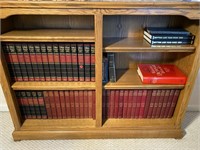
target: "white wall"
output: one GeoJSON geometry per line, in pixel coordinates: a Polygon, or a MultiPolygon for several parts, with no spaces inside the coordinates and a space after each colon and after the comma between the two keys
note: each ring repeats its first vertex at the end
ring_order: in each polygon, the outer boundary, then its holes
{"type": "MultiPolygon", "coordinates": [[[[200,70],[199,70],[197,79],[195,83],[194,89],[193,89],[192,93],[188,107],[188,110],[196,111],[200,111],[200,70]]],[[[0,111],[8,111],[8,110],[5,99],[2,89],[1,85],[0,88],[0,111]]]]}

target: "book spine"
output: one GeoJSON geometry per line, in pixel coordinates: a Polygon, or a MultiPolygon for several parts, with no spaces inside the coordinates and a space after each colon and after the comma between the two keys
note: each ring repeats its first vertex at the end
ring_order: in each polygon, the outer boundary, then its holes
{"type": "Polygon", "coordinates": [[[89,118],[89,113],[88,109],[89,111],[88,103],[89,105],[88,98],[88,92],[86,90],[82,92],[84,92],[84,98],[83,96],[84,100],[84,118],[89,118]]]}
{"type": "Polygon", "coordinates": [[[144,114],[145,107],[147,95],[147,90],[142,90],[141,104],[140,106],[139,113],[139,118],[143,118],[144,114]]]}
{"type": "Polygon", "coordinates": [[[54,96],[54,92],[52,91],[48,91],[49,98],[51,111],[52,111],[52,117],[53,119],[57,119],[58,117],[56,109],[56,102],[54,96]]]}
{"type": "Polygon", "coordinates": [[[70,101],[71,115],[72,118],[75,118],[76,117],[76,113],[75,115],[76,112],[75,109],[75,96],[74,98],[75,94],[74,96],[74,91],[69,91],[70,101]]]}
{"type": "Polygon", "coordinates": [[[158,105],[161,94],[161,90],[157,90],[156,96],[155,97],[154,104],[152,112],[151,118],[155,118],[156,117],[156,113],[158,108],[158,105]]]}
{"type": "Polygon", "coordinates": [[[127,109],[128,105],[128,98],[129,90],[124,90],[124,98],[123,111],[123,118],[127,118],[127,111],[128,107],[127,109]]]}
{"type": "Polygon", "coordinates": [[[148,109],[147,118],[152,118],[152,115],[155,101],[157,92],[157,90],[153,90],[152,93],[150,100],[149,108],[148,109]]]}
{"type": "Polygon", "coordinates": [[[159,118],[161,111],[164,99],[164,97],[166,90],[161,90],[160,98],[159,98],[158,102],[158,106],[156,112],[155,118],[159,118]]]}
{"type": "Polygon", "coordinates": [[[70,98],[69,91],[64,91],[65,101],[66,112],[67,118],[72,118],[71,111],[70,98]]]}
{"type": "Polygon", "coordinates": [[[20,91],[22,102],[23,100],[23,104],[25,108],[25,113],[26,119],[31,119],[32,117],[29,103],[28,99],[26,95],[26,92],[24,91],[20,91]]]}
{"type": "Polygon", "coordinates": [[[119,95],[120,93],[119,98],[119,103],[118,106],[119,104],[118,114],[118,118],[123,118],[123,111],[124,97],[124,90],[120,90],[119,95]]]}
{"type": "Polygon", "coordinates": [[[75,108],[75,118],[80,118],[80,103],[79,99],[80,101],[79,97],[79,93],[76,89],[75,91],[72,92],[74,92],[74,96],[75,108]]]}
{"type": "Polygon", "coordinates": [[[159,118],[164,118],[164,114],[165,114],[168,100],[170,92],[170,90],[166,90],[165,92],[163,101],[161,110],[159,118]]]}
{"type": "Polygon", "coordinates": [[[95,45],[94,44],[90,44],[91,50],[91,55],[90,59],[91,57],[90,63],[91,61],[91,67],[90,65],[91,69],[91,81],[95,81],[95,45]]]}
{"type": "Polygon", "coordinates": [[[45,105],[43,93],[42,91],[37,91],[36,93],[37,95],[38,103],[40,107],[41,118],[46,119],[47,119],[47,111],[45,105]]]}
{"type": "Polygon", "coordinates": [[[78,58],[78,67],[79,73],[78,71],[79,75],[79,81],[84,81],[85,79],[84,74],[85,70],[84,63],[84,56],[83,52],[84,52],[83,48],[84,48],[82,43],[78,43],[80,44],[77,44],[78,58]]]}
{"type": "Polygon", "coordinates": [[[62,109],[61,101],[59,93],[59,91],[54,91],[54,99],[56,107],[57,117],[58,119],[62,119],[63,118],[62,109]]]}
{"type": "Polygon", "coordinates": [[[175,91],[173,88],[171,91],[170,89],[170,91],[167,103],[165,112],[164,117],[165,118],[167,118],[169,112],[173,99],[175,91]]]}
{"type": "Polygon", "coordinates": [[[132,106],[133,102],[132,104],[133,94],[133,90],[130,90],[128,94],[128,103],[127,114],[127,118],[131,118],[132,106]]]}
{"type": "Polygon", "coordinates": [[[131,116],[131,118],[135,118],[136,111],[137,103],[138,90],[134,90],[133,92],[132,103],[131,116]]]}
{"type": "Polygon", "coordinates": [[[50,99],[49,92],[47,91],[43,91],[44,99],[44,101],[47,113],[47,117],[48,119],[52,119],[53,118],[51,106],[50,102],[51,104],[50,99]]]}
{"type": "Polygon", "coordinates": [[[109,114],[109,118],[114,118],[114,111],[115,105],[115,101],[116,97],[115,99],[115,93],[116,91],[115,90],[111,90],[110,93],[110,101],[109,99],[110,103],[109,108],[110,109],[109,114]]]}
{"type": "Polygon", "coordinates": [[[167,30],[167,32],[165,29],[161,30],[152,30],[148,28],[146,28],[145,31],[146,31],[150,34],[167,35],[165,34],[172,35],[176,35],[174,34],[179,35],[183,35],[187,36],[191,34],[191,33],[187,31],[182,31],[184,30],[180,31],[178,29],[173,31],[174,30],[169,30],[171,31],[167,30]]]}
{"type": "Polygon", "coordinates": [[[103,90],[103,94],[102,107],[102,119],[105,120],[106,118],[106,108],[107,110],[106,103],[106,90],[103,90]]]}
{"type": "Polygon", "coordinates": [[[33,104],[35,109],[36,117],[37,119],[41,119],[42,118],[39,104],[37,96],[37,93],[35,91],[31,91],[32,101],[33,99],[33,104]]]}
{"type": "Polygon", "coordinates": [[[21,96],[21,93],[18,91],[15,92],[15,93],[19,106],[21,115],[24,120],[25,118],[26,120],[27,116],[25,108],[25,105],[21,96]]]}
{"type": "Polygon", "coordinates": [[[60,70],[62,78],[61,80],[64,81],[68,81],[67,65],[67,63],[65,51],[65,45],[62,43],[60,43],[59,46],[59,54],[60,66],[60,70]]]}
{"type": "Polygon", "coordinates": [[[87,91],[88,93],[88,106],[89,110],[88,108],[89,112],[89,118],[92,118],[92,101],[93,103],[92,96],[92,91],[87,91]]]}
{"type": "Polygon", "coordinates": [[[67,65],[66,63],[67,67],[68,81],[73,81],[73,71],[72,62],[71,47],[69,43],[66,43],[65,46],[66,61],[67,65]]]}
{"type": "Polygon", "coordinates": [[[33,98],[30,91],[26,91],[26,96],[28,100],[30,110],[31,114],[32,117],[30,118],[36,119],[37,117],[37,115],[35,114],[37,114],[35,109],[35,105],[33,99],[33,98]]]}
{"type": "Polygon", "coordinates": [[[141,105],[142,95],[143,90],[138,90],[138,93],[136,101],[136,105],[135,118],[139,118],[140,109],[141,105]]]}
{"type": "Polygon", "coordinates": [[[143,118],[147,118],[148,112],[150,105],[151,100],[152,90],[147,90],[147,94],[145,106],[144,111],[143,118]]]}
{"type": "Polygon", "coordinates": [[[72,54],[71,52],[72,58],[72,63],[73,75],[73,79],[74,81],[78,81],[79,80],[78,75],[78,62],[77,51],[77,47],[75,43],[72,43],[71,46],[71,50],[72,54]]]}
{"type": "Polygon", "coordinates": [[[56,81],[56,77],[55,64],[54,55],[53,50],[54,52],[53,47],[51,43],[47,43],[46,46],[47,55],[48,61],[47,59],[48,66],[45,66],[50,68],[46,68],[49,70],[49,81],[56,81]]]}
{"type": "Polygon", "coordinates": [[[92,91],[92,118],[95,119],[96,119],[96,96],[95,91],[92,91]]]}
{"type": "Polygon", "coordinates": [[[115,66],[115,62],[114,53],[110,53],[106,55],[108,55],[108,59],[109,63],[108,61],[109,71],[109,78],[110,82],[116,82],[116,77],[115,66]]]}
{"type": "Polygon", "coordinates": [[[59,54],[59,47],[57,43],[54,43],[53,46],[54,61],[56,76],[56,81],[61,81],[62,77],[61,72],[60,61],[59,57],[60,59],[59,54]]]}
{"type": "Polygon", "coordinates": [[[114,102],[114,116],[112,117],[117,118],[118,118],[119,104],[120,91],[118,90],[114,90],[116,91],[112,90],[114,93],[115,94],[113,102],[114,102]]]}
{"type": "Polygon", "coordinates": [[[77,92],[80,92],[78,93],[79,97],[78,95],[79,100],[80,112],[79,118],[80,116],[80,118],[84,118],[84,92],[85,91],[81,90],[77,92]]]}
{"type": "Polygon", "coordinates": [[[90,45],[88,43],[84,43],[84,59],[85,73],[84,72],[85,81],[90,81],[91,76],[90,75],[91,70],[90,69],[90,60],[91,62],[90,57],[90,45]]]}
{"type": "Polygon", "coordinates": [[[58,94],[60,99],[60,103],[62,115],[61,115],[63,119],[67,118],[65,104],[65,100],[64,91],[58,91],[58,94]]]}
{"type": "MultiPolygon", "coordinates": [[[[110,95],[111,90],[106,90],[106,109],[107,107],[106,112],[106,118],[109,118],[110,110],[110,97],[111,93],[110,95]]],[[[118,113],[117,116],[118,118],[118,113]]]]}
{"type": "Polygon", "coordinates": [[[102,68],[102,79],[103,83],[107,83],[109,79],[108,78],[108,60],[105,56],[103,59],[102,68]]]}

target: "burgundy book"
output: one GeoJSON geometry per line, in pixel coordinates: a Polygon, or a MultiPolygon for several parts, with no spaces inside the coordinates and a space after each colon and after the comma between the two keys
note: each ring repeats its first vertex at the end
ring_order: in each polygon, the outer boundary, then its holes
{"type": "Polygon", "coordinates": [[[88,91],[88,106],[89,114],[89,118],[92,118],[92,91],[90,91],[92,90],[88,91]]]}
{"type": "Polygon", "coordinates": [[[25,102],[24,104],[23,99],[21,95],[21,92],[17,91],[15,92],[16,96],[19,106],[22,118],[27,119],[27,115],[28,115],[25,109],[27,106],[26,104],[25,106],[25,102]]]}
{"type": "Polygon", "coordinates": [[[78,43],[80,44],[77,44],[78,58],[78,69],[79,77],[79,81],[84,81],[85,80],[84,77],[85,70],[84,63],[84,58],[83,51],[84,53],[84,48],[82,43],[78,43]]]}
{"type": "Polygon", "coordinates": [[[164,118],[167,118],[169,112],[173,99],[175,91],[173,88],[172,90],[170,90],[169,98],[168,99],[165,112],[164,114],[164,118]]]}
{"type": "Polygon", "coordinates": [[[133,90],[132,104],[131,114],[131,118],[135,118],[135,114],[137,105],[137,102],[138,90],[133,90]]]}
{"type": "Polygon", "coordinates": [[[76,113],[75,115],[76,112],[75,111],[75,98],[74,91],[69,91],[70,101],[71,115],[72,118],[75,118],[76,117],[76,113]]]}
{"type": "Polygon", "coordinates": [[[141,101],[139,113],[139,118],[143,118],[144,114],[145,107],[147,96],[147,90],[144,90],[143,88],[142,93],[141,101]]]}
{"type": "Polygon", "coordinates": [[[60,66],[61,76],[62,76],[61,80],[64,81],[68,81],[67,67],[67,63],[65,49],[65,44],[63,43],[59,43],[59,54],[60,66]]]}
{"type": "Polygon", "coordinates": [[[106,103],[106,90],[103,90],[103,96],[102,100],[103,98],[102,103],[102,118],[105,119],[106,117],[106,108],[107,110],[106,103]]]}
{"type": "Polygon", "coordinates": [[[42,118],[40,109],[38,100],[37,95],[38,94],[34,91],[32,91],[31,94],[34,107],[36,115],[37,120],[38,119],[41,119],[42,118]]]}
{"type": "Polygon", "coordinates": [[[57,119],[58,117],[56,110],[56,101],[55,100],[53,91],[48,91],[49,100],[50,102],[50,106],[52,113],[52,117],[53,119],[57,119]]]}
{"type": "Polygon", "coordinates": [[[147,116],[147,118],[151,118],[152,116],[154,105],[156,97],[157,91],[158,90],[153,90],[152,93],[149,106],[147,116]]]}
{"type": "Polygon", "coordinates": [[[53,43],[53,48],[54,62],[55,69],[56,75],[56,81],[61,81],[62,77],[61,73],[60,62],[59,52],[59,48],[57,43],[53,43]]]}
{"type": "Polygon", "coordinates": [[[147,90],[147,94],[146,101],[145,105],[144,110],[143,118],[147,118],[149,108],[151,99],[152,91],[153,90],[147,90]]]}
{"type": "Polygon", "coordinates": [[[73,80],[75,81],[79,81],[78,74],[78,58],[77,51],[77,47],[76,43],[71,43],[71,49],[72,63],[73,76],[73,80]]]}
{"type": "MultiPolygon", "coordinates": [[[[106,106],[107,110],[106,113],[106,117],[109,118],[110,110],[110,94],[111,90],[106,90],[106,106]]],[[[118,114],[117,115],[118,117],[118,114]]]]}
{"type": "Polygon", "coordinates": [[[54,96],[54,100],[56,108],[57,116],[58,119],[62,119],[62,115],[61,106],[60,99],[58,91],[53,91],[54,96]]]}
{"type": "Polygon", "coordinates": [[[161,90],[160,97],[158,101],[158,105],[157,108],[155,118],[159,118],[161,111],[163,103],[166,90],[161,90]]]}
{"type": "Polygon", "coordinates": [[[78,95],[79,93],[79,98],[80,112],[79,118],[80,116],[80,118],[84,118],[84,92],[85,91],[81,90],[77,92],[79,92],[78,95]]]}
{"type": "Polygon", "coordinates": [[[41,117],[43,119],[47,119],[47,111],[45,105],[43,93],[42,91],[37,91],[36,94],[37,92],[37,97],[38,103],[40,107],[41,117]]]}
{"type": "Polygon", "coordinates": [[[118,118],[123,118],[123,110],[124,96],[124,90],[120,90],[119,95],[119,102],[118,106],[119,104],[118,114],[118,118]]]}
{"type": "Polygon", "coordinates": [[[26,117],[27,119],[31,119],[32,117],[31,111],[30,108],[28,99],[26,95],[26,92],[25,91],[21,91],[20,93],[21,95],[21,99],[23,100],[21,100],[23,105],[26,106],[25,109],[26,113],[26,117]]]}
{"type": "Polygon", "coordinates": [[[30,91],[26,91],[26,96],[28,101],[31,114],[31,118],[34,119],[36,119],[37,118],[36,113],[36,111],[34,105],[33,99],[30,91]]]}
{"type": "Polygon", "coordinates": [[[65,58],[67,65],[66,63],[67,69],[68,81],[73,81],[73,75],[72,62],[71,47],[69,43],[65,43],[65,52],[66,56],[65,54],[66,58],[65,56],[66,60],[65,58]]]}
{"type": "Polygon", "coordinates": [[[156,114],[158,106],[159,101],[161,94],[161,90],[157,90],[156,96],[154,102],[152,113],[151,118],[155,118],[156,116],[156,114]]]}
{"type": "Polygon", "coordinates": [[[52,114],[52,110],[50,105],[50,101],[49,92],[47,91],[43,91],[44,99],[46,110],[47,111],[47,115],[48,119],[52,119],[53,118],[52,114]]]}
{"type": "Polygon", "coordinates": [[[119,104],[120,91],[118,90],[112,90],[115,92],[114,105],[114,118],[118,118],[119,104]]]}
{"type": "Polygon", "coordinates": [[[90,69],[90,61],[91,63],[90,56],[90,44],[88,43],[84,43],[84,61],[85,71],[84,78],[85,76],[85,81],[90,81],[91,76],[90,75],[91,70],[90,69]]]}
{"type": "Polygon", "coordinates": [[[132,104],[133,94],[133,90],[130,90],[128,94],[128,101],[127,114],[127,118],[131,118],[132,104]]]}
{"type": "Polygon", "coordinates": [[[79,98],[79,94],[77,90],[74,91],[74,95],[75,109],[75,118],[80,118],[80,108],[79,104],[80,104],[79,98]]]}
{"type": "Polygon", "coordinates": [[[84,95],[84,118],[89,118],[89,112],[88,109],[89,111],[89,107],[88,104],[89,106],[88,97],[88,91],[85,90],[83,91],[84,95]]]}
{"type": "Polygon", "coordinates": [[[58,91],[58,93],[60,98],[60,102],[62,114],[62,118],[67,118],[66,110],[66,106],[64,105],[66,105],[65,98],[64,91],[58,91]]]}
{"type": "Polygon", "coordinates": [[[95,44],[90,44],[91,52],[91,66],[90,64],[91,72],[91,81],[95,81],[95,44]]]}
{"type": "Polygon", "coordinates": [[[123,118],[127,118],[127,111],[128,107],[127,109],[128,105],[128,98],[129,90],[124,90],[124,97],[123,110],[123,118]]]}
{"type": "Polygon", "coordinates": [[[65,101],[66,110],[66,114],[67,118],[71,118],[72,116],[71,115],[71,111],[70,98],[69,91],[64,91],[65,101]]]}
{"type": "Polygon", "coordinates": [[[135,118],[139,118],[140,109],[141,105],[142,95],[143,90],[138,90],[138,93],[136,101],[136,105],[135,118]]]}
{"type": "Polygon", "coordinates": [[[166,109],[169,96],[170,92],[171,91],[167,89],[165,92],[163,101],[161,111],[159,117],[160,118],[164,118],[164,116],[166,109]]]}
{"type": "Polygon", "coordinates": [[[177,104],[178,98],[179,98],[180,90],[177,89],[174,94],[170,108],[168,113],[167,118],[171,118],[173,116],[176,104],[177,104]]]}
{"type": "Polygon", "coordinates": [[[110,110],[108,116],[109,114],[109,118],[114,118],[114,114],[115,104],[115,98],[116,100],[115,95],[115,90],[111,90],[110,93],[110,101],[109,99],[110,103],[109,108],[110,110]]]}
{"type": "Polygon", "coordinates": [[[92,92],[92,115],[93,119],[96,119],[96,95],[94,89],[92,92]]]}

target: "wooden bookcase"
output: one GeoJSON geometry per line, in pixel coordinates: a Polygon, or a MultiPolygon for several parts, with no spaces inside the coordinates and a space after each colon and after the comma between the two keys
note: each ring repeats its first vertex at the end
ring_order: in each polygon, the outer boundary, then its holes
{"type": "Polygon", "coordinates": [[[200,62],[200,48],[199,37],[200,27],[199,23],[200,15],[200,3],[196,2],[172,1],[161,2],[157,1],[116,1],[72,1],[22,1],[18,0],[10,1],[6,1],[0,0],[1,10],[0,16],[2,25],[1,28],[1,42],[95,42],[95,82],[18,82],[12,83],[10,79],[4,56],[2,54],[0,67],[1,83],[8,105],[14,126],[13,136],[14,140],[45,139],[74,139],[97,138],[182,138],[185,130],[181,128],[181,124],[184,117],[188,102],[197,74],[200,62]],[[18,104],[14,92],[16,90],[95,90],[96,94],[96,119],[29,119],[23,120],[21,117],[18,104]],[[104,89],[172,89],[181,89],[181,91],[173,117],[165,119],[111,119],[103,120],[102,115],[102,94],[104,89]],[[177,65],[188,77],[187,85],[143,85],[140,80],[136,72],[136,65],[141,62],[162,63],[171,63],[177,65]],[[194,45],[190,45],[173,47],[152,47],[143,40],[143,28],[147,26],[166,27],[182,27],[190,31],[196,36],[194,45]],[[115,53],[116,63],[117,75],[121,75],[115,83],[102,84],[102,61],[103,53],[111,53],[115,53]]]}

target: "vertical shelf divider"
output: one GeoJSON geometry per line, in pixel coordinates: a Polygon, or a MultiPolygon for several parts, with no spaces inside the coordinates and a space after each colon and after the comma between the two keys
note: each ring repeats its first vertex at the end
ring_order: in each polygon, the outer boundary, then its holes
{"type": "Polygon", "coordinates": [[[94,18],[95,24],[95,73],[96,91],[96,127],[101,127],[102,125],[102,59],[103,39],[103,15],[99,14],[95,15],[95,20],[94,18]]]}

